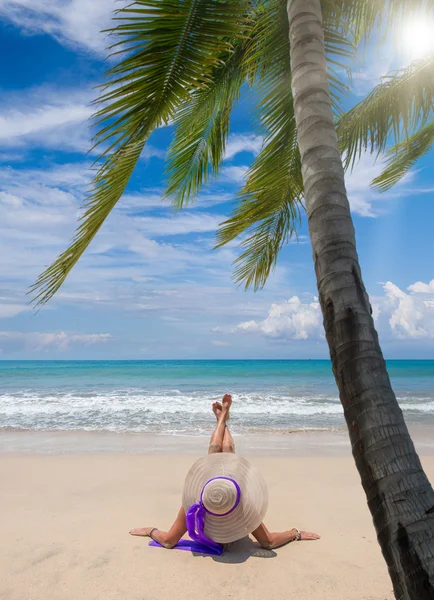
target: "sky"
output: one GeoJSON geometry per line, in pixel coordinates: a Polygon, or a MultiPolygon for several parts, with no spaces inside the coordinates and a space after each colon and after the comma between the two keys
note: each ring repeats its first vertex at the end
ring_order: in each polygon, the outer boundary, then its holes
{"type": "MultiPolygon", "coordinates": [[[[2,100],[0,107],[0,359],[74,359],[329,358],[318,301],[306,219],[301,224],[298,238],[282,250],[276,269],[263,290],[246,292],[231,280],[233,261],[239,253],[237,243],[213,251],[216,228],[229,215],[247,168],[262,145],[252,126],[252,99],[245,93],[233,114],[230,136],[221,175],[203,191],[195,205],[178,212],[163,200],[165,151],[172,133],[170,125],[153,133],[123,198],[56,296],[42,310],[34,311],[26,294],[40,272],[56,258],[72,237],[91,176],[89,116],[93,113],[90,105],[108,64],[105,49],[108,40],[99,31],[110,25],[112,0],[0,0],[0,44],[1,48],[0,81],[2,100]]],[[[382,164],[365,155],[346,179],[364,280],[373,305],[375,321],[386,358],[434,358],[434,237],[431,230],[434,220],[432,151],[391,192],[380,194],[369,186],[382,164]]],[[[354,68],[352,90],[346,102],[349,107],[361,99],[397,62],[392,45],[384,44],[381,49],[369,50],[354,68]]],[[[409,38],[407,60],[415,49],[409,38]]]]}

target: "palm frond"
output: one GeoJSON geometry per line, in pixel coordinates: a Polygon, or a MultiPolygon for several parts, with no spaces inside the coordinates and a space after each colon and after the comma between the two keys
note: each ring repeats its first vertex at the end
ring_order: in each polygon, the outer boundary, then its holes
{"type": "Polygon", "coordinates": [[[291,81],[288,77],[282,81],[263,78],[264,94],[261,101],[262,117],[268,132],[261,150],[248,171],[245,185],[239,195],[238,202],[230,218],[223,223],[217,235],[217,246],[219,247],[246,233],[247,237],[241,244],[243,251],[236,261],[234,276],[235,282],[244,283],[245,289],[252,287],[256,290],[264,286],[271,271],[275,267],[279,251],[296,231],[299,224],[303,189],[300,154],[298,148],[291,90],[291,81]]]}
{"type": "Polygon", "coordinates": [[[302,187],[300,158],[295,135],[294,144],[287,147],[286,154],[291,155],[290,159],[282,153],[281,143],[284,136],[278,136],[263,147],[249,173],[249,177],[240,195],[240,200],[229,219],[223,223],[217,235],[217,248],[247,232],[247,238],[241,242],[242,253],[235,261],[234,281],[244,284],[245,288],[253,287],[256,291],[264,286],[270,273],[275,267],[280,250],[290,239],[295,234],[300,221],[300,210],[302,206],[302,187]],[[268,170],[266,165],[273,165],[274,174],[268,170]],[[286,170],[292,158],[292,170],[286,170]],[[268,177],[263,175],[268,172],[268,177]]]}
{"type": "Polygon", "coordinates": [[[324,2],[323,11],[324,40],[327,62],[327,69],[331,99],[334,110],[337,114],[341,112],[341,107],[342,99],[347,95],[349,88],[347,83],[348,75],[348,69],[355,56],[357,48],[355,36],[344,24],[342,18],[331,10],[328,1],[324,2]]]}
{"type": "Polygon", "coordinates": [[[406,68],[385,77],[377,87],[363,100],[352,109],[340,117],[337,123],[337,131],[340,143],[341,149],[345,154],[346,166],[353,166],[355,161],[366,151],[379,153],[384,151],[391,138],[394,144],[398,144],[416,128],[423,127],[433,110],[434,87],[434,55],[428,58],[416,61],[406,68]]]}
{"type": "Polygon", "coordinates": [[[172,197],[174,203],[180,208],[195,199],[204,184],[208,181],[210,174],[216,175],[224,156],[230,125],[230,115],[234,104],[239,98],[241,88],[245,78],[243,70],[243,60],[245,52],[245,44],[238,44],[236,50],[226,58],[216,71],[207,87],[199,90],[192,95],[192,100],[179,110],[174,122],[175,128],[174,138],[168,149],[166,170],[168,177],[166,196],[172,197]]]}
{"type": "Polygon", "coordinates": [[[284,3],[276,1],[268,4],[270,11],[264,13],[257,23],[257,29],[247,52],[246,63],[251,81],[256,84],[258,96],[257,117],[265,137],[263,146],[247,173],[246,182],[239,195],[237,204],[231,216],[221,227],[217,236],[217,247],[221,246],[247,232],[247,237],[241,244],[243,251],[236,261],[234,276],[235,281],[244,283],[246,288],[253,286],[255,290],[263,286],[276,263],[279,251],[296,230],[301,202],[302,187],[300,157],[297,144],[291,85],[287,15],[284,3]]]}
{"type": "Polygon", "coordinates": [[[396,145],[389,150],[387,154],[388,158],[387,162],[387,166],[379,176],[373,180],[373,185],[382,191],[388,190],[400,180],[423,155],[429,151],[434,142],[434,120],[418,131],[408,139],[396,145]]]}
{"type": "MultiPolygon", "coordinates": [[[[235,263],[234,279],[248,288],[252,287],[256,290],[263,286],[276,263],[280,249],[296,234],[302,208],[303,183],[301,173],[301,161],[298,147],[291,85],[290,54],[286,5],[278,0],[271,0],[259,15],[247,46],[245,61],[249,80],[258,93],[257,119],[265,137],[263,147],[247,173],[246,182],[239,195],[237,204],[230,217],[221,227],[217,236],[217,247],[221,246],[244,234],[248,235],[241,243],[243,251],[235,263]]],[[[343,62],[353,56],[354,48],[350,37],[344,35],[326,13],[324,24],[326,49],[329,57],[338,67],[335,73],[329,68],[329,80],[335,94],[336,105],[346,89],[341,77],[343,62]]]]}
{"type": "Polygon", "coordinates": [[[407,19],[415,15],[419,15],[434,10],[434,0],[327,0],[330,8],[339,19],[343,21],[348,31],[351,31],[358,44],[364,37],[366,41],[372,33],[381,30],[389,32],[393,30],[399,34],[399,26],[407,19]]]}
{"type": "Polygon", "coordinates": [[[262,148],[248,172],[246,181],[230,218],[222,224],[217,235],[217,248],[246,233],[247,237],[241,243],[244,252],[235,260],[234,280],[239,283],[243,283],[246,289],[252,287],[256,290],[264,286],[271,271],[275,267],[280,250],[296,232],[300,222],[300,211],[303,207],[302,203],[303,185],[301,174],[301,161],[298,147],[290,86],[290,80],[286,86],[269,87],[269,91],[262,103],[264,111],[268,109],[270,133],[265,140],[262,148]]]}
{"type": "Polygon", "coordinates": [[[37,306],[46,303],[59,288],[92,240],[123,193],[148,138],[156,127],[171,120],[180,106],[187,100],[192,92],[208,84],[213,70],[220,64],[220,55],[232,52],[232,41],[241,38],[246,25],[246,12],[249,0],[231,0],[227,2],[217,2],[211,0],[137,0],[132,4],[118,11],[116,19],[120,23],[110,31],[117,41],[111,47],[114,56],[122,58],[107,74],[109,80],[97,102],[101,107],[94,116],[98,130],[95,138],[96,145],[106,145],[97,164],[101,165],[93,181],[90,196],[84,206],[85,210],[72,243],[39,277],[30,291],[37,306]]]}

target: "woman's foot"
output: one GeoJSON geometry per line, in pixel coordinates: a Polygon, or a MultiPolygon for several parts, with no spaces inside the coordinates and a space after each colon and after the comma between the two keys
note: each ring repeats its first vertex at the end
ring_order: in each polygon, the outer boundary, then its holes
{"type": "Polygon", "coordinates": [[[230,408],[232,404],[232,399],[231,395],[227,394],[223,396],[222,403],[217,401],[212,404],[212,409],[216,417],[217,423],[222,417],[225,422],[230,419],[230,408]]]}
{"type": "Polygon", "coordinates": [[[212,409],[216,417],[217,423],[221,417],[222,411],[222,404],[219,402],[214,402],[212,405],[212,409]]]}
{"type": "Polygon", "coordinates": [[[222,403],[222,417],[225,421],[229,420],[230,416],[230,410],[232,403],[232,397],[230,394],[226,394],[223,396],[222,403]]]}

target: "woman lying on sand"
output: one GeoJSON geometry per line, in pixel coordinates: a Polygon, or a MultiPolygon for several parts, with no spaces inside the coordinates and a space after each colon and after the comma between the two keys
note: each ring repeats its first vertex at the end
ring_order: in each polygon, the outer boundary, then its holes
{"type": "Polygon", "coordinates": [[[225,545],[252,534],[264,549],[274,549],[293,541],[320,539],[318,534],[294,529],[278,533],[270,533],[262,521],[266,513],[268,502],[268,495],[265,483],[259,472],[244,459],[236,455],[234,442],[227,425],[229,419],[232,397],[226,393],[221,402],[215,402],[212,407],[217,420],[217,424],[210,441],[208,456],[199,459],[188,473],[184,486],[182,506],[174,523],[168,532],[163,532],[154,527],[137,528],[130,531],[130,535],[150,537],[153,541],[151,545],[160,545],[168,549],[175,548],[195,550],[213,554],[222,554],[225,545]],[[180,540],[187,531],[193,543],[180,540]]]}

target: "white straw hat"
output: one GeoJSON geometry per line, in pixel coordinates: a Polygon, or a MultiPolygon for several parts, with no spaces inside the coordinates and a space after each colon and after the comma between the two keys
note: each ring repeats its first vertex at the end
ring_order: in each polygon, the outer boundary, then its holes
{"type": "Polygon", "coordinates": [[[187,475],[184,486],[182,503],[186,514],[192,505],[201,502],[206,510],[204,533],[209,538],[215,542],[222,544],[230,543],[246,536],[253,532],[262,522],[268,506],[268,494],[265,482],[259,471],[243,458],[231,453],[215,453],[199,459],[194,464],[187,475]]]}

